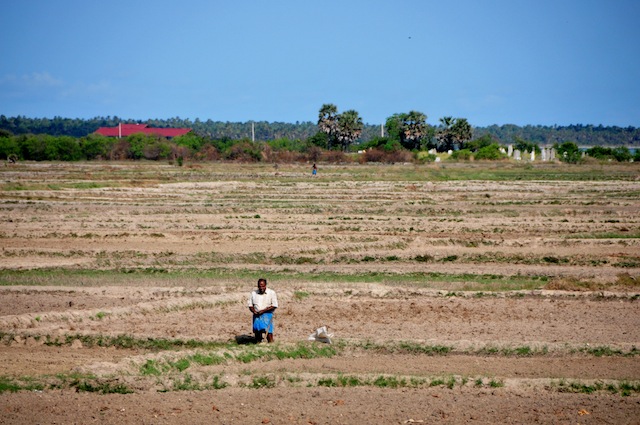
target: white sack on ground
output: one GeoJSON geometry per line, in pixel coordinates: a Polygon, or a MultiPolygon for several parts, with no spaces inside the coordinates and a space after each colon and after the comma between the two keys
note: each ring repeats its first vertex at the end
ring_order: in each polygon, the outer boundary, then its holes
{"type": "Polygon", "coordinates": [[[323,342],[326,343],[331,344],[331,337],[333,337],[333,334],[328,332],[327,326],[323,326],[323,327],[316,329],[316,331],[309,336],[308,340],[313,341],[323,342]]]}

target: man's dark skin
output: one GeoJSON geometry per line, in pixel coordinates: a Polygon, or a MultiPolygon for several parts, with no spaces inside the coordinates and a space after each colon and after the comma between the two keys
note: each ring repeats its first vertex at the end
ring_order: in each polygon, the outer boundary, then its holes
{"type": "MultiPolygon", "coordinates": [[[[259,316],[265,313],[270,312],[275,310],[275,307],[269,306],[262,310],[258,311],[252,306],[250,306],[249,309],[253,314],[259,316]]],[[[264,294],[267,288],[267,284],[265,280],[261,279],[258,282],[258,294],[264,294]]],[[[254,336],[256,341],[262,341],[262,332],[254,332],[254,336]]],[[[267,333],[267,340],[269,343],[273,342],[273,333],[267,333]]]]}

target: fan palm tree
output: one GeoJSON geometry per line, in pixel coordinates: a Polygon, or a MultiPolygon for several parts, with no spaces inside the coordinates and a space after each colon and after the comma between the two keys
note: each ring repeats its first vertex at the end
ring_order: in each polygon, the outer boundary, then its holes
{"type": "Polygon", "coordinates": [[[465,118],[455,118],[449,116],[443,117],[439,120],[443,127],[436,136],[438,143],[438,150],[442,151],[453,150],[456,144],[461,149],[464,143],[464,142],[470,140],[472,136],[472,127],[465,118]]]}
{"type": "Polygon", "coordinates": [[[359,138],[364,127],[363,122],[357,111],[353,110],[348,110],[339,115],[338,114],[337,127],[337,138],[341,145],[343,150],[346,151],[349,145],[359,138]]]}
{"type": "Polygon", "coordinates": [[[402,119],[402,132],[403,136],[401,142],[406,147],[409,149],[418,149],[420,146],[420,141],[426,134],[426,122],[427,116],[423,113],[416,111],[411,111],[407,114],[403,114],[402,119]]]}
{"type": "Polygon", "coordinates": [[[327,134],[328,138],[329,148],[331,148],[332,143],[335,139],[337,134],[338,126],[338,119],[339,115],[337,111],[337,106],[333,104],[323,104],[319,112],[318,121],[318,127],[322,133],[327,134]]]}

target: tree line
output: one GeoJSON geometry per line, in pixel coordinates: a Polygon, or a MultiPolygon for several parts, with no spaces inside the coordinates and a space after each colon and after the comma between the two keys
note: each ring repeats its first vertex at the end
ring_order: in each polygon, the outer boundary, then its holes
{"type": "MultiPolygon", "coordinates": [[[[171,127],[191,127],[196,134],[213,139],[229,138],[235,140],[252,138],[252,126],[256,140],[264,141],[285,138],[293,140],[298,139],[305,140],[317,134],[319,130],[317,122],[300,122],[292,123],[259,121],[253,122],[226,122],[209,120],[203,121],[178,118],[138,120],[126,119],[117,116],[97,117],[88,119],[56,117],[50,118],[30,118],[22,116],[10,117],[0,114],[0,130],[5,130],[15,135],[26,134],[45,134],[55,136],[70,136],[78,138],[86,136],[94,132],[100,127],[114,127],[121,123],[130,123],[147,124],[152,127],[166,128],[171,127]]],[[[630,127],[582,125],[556,126],[528,125],[524,126],[506,125],[473,126],[473,137],[478,138],[487,134],[502,144],[514,143],[517,138],[531,141],[541,145],[551,145],[571,140],[582,146],[640,146],[640,128],[630,127]]],[[[381,126],[363,123],[359,142],[367,142],[376,137],[381,136],[381,126]]],[[[439,123],[429,127],[438,128],[443,124],[439,123]]],[[[385,128],[389,122],[384,122],[385,128]]]]}
{"type": "MultiPolygon", "coordinates": [[[[553,127],[554,133],[545,135],[540,126],[531,128],[538,133],[526,140],[527,132],[516,126],[504,126],[486,131],[473,128],[466,118],[440,117],[438,126],[427,124],[427,115],[419,111],[392,114],[386,121],[379,134],[364,138],[366,126],[357,111],[351,109],[340,113],[335,104],[325,104],[320,108],[316,124],[251,123],[251,139],[243,134],[242,128],[227,122],[220,133],[212,133],[206,123],[178,119],[146,121],[151,127],[189,127],[194,130],[185,135],[169,139],[158,135],[137,133],[123,138],[108,138],[91,132],[80,137],[64,134],[78,130],[86,120],[8,118],[0,115],[0,131],[0,158],[11,160],[62,160],[67,161],[101,159],[113,160],[136,159],[158,160],[167,159],[181,163],[185,160],[225,160],[285,162],[298,161],[348,161],[347,153],[358,151],[362,154],[357,160],[365,162],[383,162],[434,161],[438,152],[448,152],[453,160],[499,160],[507,157],[504,141],[495,135],[504,129],[514,148],[524,152],[540,152],[540,145],[553,145],[560,155],[558,159],[568,162],[579,162],[582,154],[577,141],[560,139],[576,132],[600,134],[598,139],[577,139],[583,141],[602,140],[604,134],[630,134],[634,137],[625,144],[633,146],[636,141],[636,129],[630,127],[624,132],[617,128],[607,133],[603,127],[584,126],[553,127]],[[54,128],[53,134],[37,132],[46,128],[54,128]],[[292,130],[299,137],[288,137],[292,130]],[[35,132],[27,132],[27,128],[35,128],[35,132]]],[[[640,160],[640,152],[633,153],[625,146],[606,147],[598,144],[587,151],[591,157],[617,161],[640,160]]],[[[94,120],[91,125],[114,126],[123,121],[115,117],[94,120]]]]}

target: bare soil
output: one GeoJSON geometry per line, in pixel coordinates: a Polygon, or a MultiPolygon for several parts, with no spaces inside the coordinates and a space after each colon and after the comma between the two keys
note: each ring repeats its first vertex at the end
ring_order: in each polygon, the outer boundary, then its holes
{"type": "MultiPolygon", "coordinates": [[[[302,166],[232,168],[221,164],[183,169],[157,164],[24,164],[3,169],[4,184],[24,187],[0,193],[0,281],[1,378],[57,381],[55,376],[93,376],[97,381],[126,384],[133,394],[104,394],[64,388],[0,393],[0,424],[98,423],[112,424],[201,423],[345,424],[364,423],[523,423],[640,424],[640,393],[571,390],[569,384],[637,385],[640,380],[640,326],[639,289],[634,284],[640,276],[640,180],[576,181],[409,181],[400,179],[398,168],[353,168],[372,177],[364,179],[345,167],[322,167],[316,179],[302,166]],[[184,372],[151,377],[139,373],[145,362],[176,360],[208,350],[179,348],[165,351],[91,346],[77,339],[57,345],[44,344],[47,339],[79,336],[193,340],[233,345],[250,334],[250,314],[244,302],[256,283],[249,273],[264,275],[278,294],[275,347],[303,345],[316,327],[328,326],[338,353],[331,357],[275,359],[191,366],[184,372]],[[371,382],[381,375],[423,385],[363,385],[326,387],[321,380],[349,377],[371,382]],[[535,287],[503,289],[493,284],[478,286],[473,279],[488,275],[539,280],[535,287]],[[177,390],[170,383],[186,377],[185,372],[198,383],[219,376],[228,386],[219,389],[177,390]],[[403,344],[418,347],[449,347],[447,354],[400,349],[403,344]],[[254,389],[251,379],[267,377],[272,385],[254,389]],[[546,289],[551,282],[563,283],[568,290],[546,289]],[[224,269],[219,278],[205,273],[224,269]],[[595,356],[596,347],[611,353],[595,356]],[[531,353],[513,353],[526,347],[531,353]]],[[[238,344],[237,352],[268,347],[238,344]]]]}

